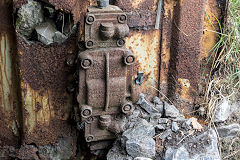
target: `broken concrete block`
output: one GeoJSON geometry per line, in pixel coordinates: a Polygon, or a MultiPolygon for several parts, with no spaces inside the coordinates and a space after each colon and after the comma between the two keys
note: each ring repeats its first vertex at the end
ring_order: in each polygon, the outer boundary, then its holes
{"type": "Polygon", "coordinates": [[[163,111],[164,105],[163,101],[160,100],[160,98],[156,97],[153,98],[153,102],[154,104],[156,109],[162,114],[163,114],[163,111]]]}
{"type": "Polygon", "coordinates": [[[162,125],[158,124],[160,125],[156,125],[155,128],[157,130],[165,130],[166,128],[162,125]]]}
{"type": "Polygon", "coordinates": [[[231,105],[230,105],[228,100],[226,99],[225,99],[217,106],[214,118],[214,122],[222,122],[226,121],[231,113],[231,105]]]}
{"type": "Polygon", "coordinates": [[[190,160],[189,154],[185,147],[184,146],[180,146],[182,147],[175,149],[171,147],[168,147],[165,153],[165,158],[163,159],[168,160],[190,160]]]}
{"type": "Polygon", "coordinates": [[[67,40],[65,39],[69,38],[65,36],[65,35],[58,31],[57,30],[54,34],[53,38],[53,42],[58,42],[56,43],[61,44],[65,41],[67,40]]]}
{"type": "Polygon", "coordinates": [[[225,126],[227,125],[219,127],[218,126],[217,130],[220,138],[231,138],[237,136],[238,133],[239,135],[240,129],[240,125],[236,123],[232,124],[225,126]]]}
{"type": "Polygon", "coordinates": [[[112,148],[108,151],[107,158],[107,160],[132,160],[133,158],[131,156],[127,155],[126,151],[118,144],[120,143],[115,143],[112,148]]]}
{"type": "Polygon", "coordinates": [[[169,121],[169,119],[165,118],[159,118],[158,121],[159,124],[167,124],[169,121]]]}
{"type": "Polygon", "coordinates": [[[171,105],[166,102],[165,101],[164,109],[165,117],[171,117],[175,118],[180,116],[179,110],[173,105],[171,105]]]}
{"type": "Polygon", "coordinates": [[[167,130],[163,132],[159,138],[161,139],[165,139],[166,138],[170,135],[172,134],[172,130],[171,129],[167,129],[167,130]]]}
{"type": "Polygon", "coordinates": [[[133,127],[133,128],[128,129],[124,132],[123,132],[121,140],[123,146],[125,146],[125,142],[130,139],[135,139],[140,137],[140,139],[144,137],[153,137],[155,134],[155,130],[154,126],[149,123],[146,120],[142,119],[141,119],[136,122],[136,123],[133,127]]]}
{"type": "Polygon", "coordinates": [[[53,44],[53,38],[55,34],[56,31],[57,33],[56,27],[55,29],[54,25],[49,22],[44,22],[46,23],[43,23],[35,28],[35,29],[37,33],[38,40],[47,45],[51,44],[52,42],[53,44]]]}
{"type": "Polygon", "coordinates": [[[156,153],[155,148],[155,142],[153,138],[149,137],[141,137],[143,138],[138,138],[130,139],[127,141],[126,142],[126,150],[129,155],[133,157],[145,157],[150,158],[154,157],[156,153]]]}
{"type": "Polygon", "coordinates": [[[155,113],[159,113],[159,112],[152,103],[148,102],[145,98],[144,94],[140,94],[140,97],[137,103],[139,106],[140,104],[140,107],[150,114],[155,113]]]}
{"type": "Polygon", "coordinates": [[[38,2],[33,0],[28,0],[28,3],[23,5],[19,10],[17,14],[16,24],[16,28],[17,32],[23,36],[25,36],[27,39],[31,37],[32,33],[37,25],[41,24],[44,20],[44,17],[42,8],[41,3],[38,2]]]}
{"type": "Polygon", "coordinates": [[[172,128],[171,128],[173,132],[177,132],[179,129],[178,124],[176,122],[172,122],[172,128]]]}
{"type": "Polygon", "coordinates": [[[153,125],[157,125],[158,124],[158,120],[161,119],[162,115],[161,113],[153,113],[155,114],[151,114],[150,117],[150,123],[153,125]]]}

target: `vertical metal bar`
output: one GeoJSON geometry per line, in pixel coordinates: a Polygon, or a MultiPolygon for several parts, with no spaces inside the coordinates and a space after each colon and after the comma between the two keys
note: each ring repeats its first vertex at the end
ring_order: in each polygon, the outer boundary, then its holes
{"type": "Polygon", "coordinates": [[[106,60],[106,96],[105,107],[105,111],[107,111],[109,107],[109,98],[110,94],[109,96],[110,91],[110,87],[109,84],[110,86],[109,81],[109,53],[106,52],[105,54],[106,60]]]}
{"type": "Polygon", "coordinates": [[[163,0],[159,0],[158,4],[157,15],[156,19],[155,28],[157,31],[160,27],[161,16],[162,8],[162,4],[163,0]]]}

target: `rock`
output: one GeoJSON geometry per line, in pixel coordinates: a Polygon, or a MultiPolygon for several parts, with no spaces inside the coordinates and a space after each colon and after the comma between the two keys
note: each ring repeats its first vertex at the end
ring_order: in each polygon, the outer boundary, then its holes
{"type": "Polygon", "coordinates": [[[53,43],[53,38],[55,34],[56,31],[57,33],[57,31],[53,24],[49,22],[44,22],[46,23],[43,23],[35,28],[35,29],[37,33],[38,40],[45,44],[45,45],[49,45],[49,44],[53,43]]]}
{"type": "Polygon", "coordinates": [[[117,142],[115,143],[114,143],[113,147],[109,150],[107,156],[107,160],[132,160],[133,158],[128,155],[127,154],[125,150],[123,150],[118,142],[117,142]]]}
{"type": "Polygon", "coordinates": [[[236,123],[232,124],[225,126],[218,127],[217,130],[220,138],[231,138],[237,136],[237,135],[240,131],[240,125],[236,123]]]}
{"type": "Polygon", "coordinates": [[[54,160],[67,159],[71,159],[71,158],[74,154],[74,144],[73,146],[74,141],[73,138],[69,137],[65,138],[61,138],[57,144],[53,145],[51,145],[39,146],[39,151],[38,151],[40,156],[43,157],[47,157],[49,159],[54,160]]]}
{"type": "Polygon", "coordinates": [[[165,158],[163,159],[168,160],[190,160],[189,154],[185,147],[183,146],[181,146],[181,147],[177,149],[173,149],[172,147],[168,147],[165,153],[165,158]]]}
{"type": "Polygon", "coordinates": [[[163,114],[163,111],[164,105],[163,101],[160,100],[160,98],[156,97],[153,98],[153,102],[155,106],[155,107],[159,112],[159,113],[163,114]]]}
{"type": "Polygon", "coordinates": [[[151,158],[141,157],[138,157],[134,158],[134,160],[153,160],[151,158]]]}
{"type": "Polygon", "coordinates": [[[158,121],[159,124],[167,124],[169,121],[169,119],[165,118],[159,118],[158,121]]]}
{"type": "Polygon", "coordinates": [[[202,159],[204,160],[206,159],[219,160],[221,159],[220,156],[218,149],[218,143],[217,136],[216,132],[212,129],[209,130],[197,136],[187,140],[186,142],[179,147],[177,149],[174,143],[173,145],[175,146],[168,146],[166,151],[164,159],[167,160],[198,160],[202,159]]]}
{"type": "Polygon", "coordinates": [[[54,34],[53,38],[53,42],[58,42],[56,43],[61,44],[65,41],[66,41],[67,37],[65,35],[58,31],[57,30],[54,34]]]}
{"type": "Polygon", "coordinates": [[[216,110],[214,118],[214,122],[222,122],[226,121],[231,113],[231,105],[230,105],[228,100],[227,99],[223,99],[223,100],[216,108],[216,110]]]}
{"type": "Polygon", "coordinates": [[[159,138],[161,139],[165,139],[166,138],[170,135],[172,134],[172,130],[171,129],[167,129],[167,130],[163,132],[159,138]]]}
{"type": "Polygon", "coordinates": [[[144,119],[140,119],[134,124],[133,128],[130,128],[128,129],[124,132],[123,132],[121,140],[123,146],[125,146],[125,142],[128,140],[133,139],[149,137],[153,137],[155,134],[155,130],[154,126],[149,123],[145,120],[144,119]]]}
{"type": "Polygon", "coordinates": [[[135,119],[139,117],[140,115],[140,111],[137,109],[135,109],[132,114],[127,118],[130,119],[135,119]]]}
{"type": "Polygon", "coordinates": [[[171,105],[166,102],[165,101],[164,109],[165,117],[171,117],[175,118],[180,116],[179,110],[173,105],[171,105]]]}
{"type": "Polygon", "coordinates": [[[161,120],[162,114],[160,113],[154,113],[156,114],[151,114],[150,117],[150,123],[153,125],[157,125],[159,120],[160,118],[161,120]]]}
{"type": "Polygon", "coordinates": [[[172,122],[172,128],[171,128],[173,132],[177,132],[179,129],[178,124],[176,122],[172,122]]]}
{"type": "Polygon", "coordinates": [[[159,111],[155,108],[153,104],[149,102],[145,99],[144,94],[140,94],[140,97],[137,103],[139,106],[140,104],[140,107],[146,111],[146,112],[150,114],[155,113],[159,113],[159,111]]]}
{"type": "Polygon", "coordinates": [[[182,128],[185,128],[190,130],[191,128],[192,130],[192,120],[191,119],[187,119],[182,125],[182,128]]]}
{"type": "Polygon", "coordinates": [[[158,124],[160,125],[156,125],[155,128],[157,130],[165,130],[166,128],[162,125],[158,124]]]}
{"type": "Polygon", "coordinates": [[[28,0],[28,3],[23,5],[22,6],[19,10],[17,14],[16,24],[16,28],[17,32],[23,36],[25,36],[27,39],[31,37],[32,33],[37,25],[41,24],[44,20],[44,17],[42,7],[40,3],[36,1],[32,0],[28,0]]]}
{"type": "Polygon", "coordinates": [[[147,137],[145,138],[138,138],[130,139],[126,141],[126,150],[129,155],[133,157],[145,157],[150,158],[154,157],[156,153],[155,148],[155,142],[153,138],[147,137]]]}
{"type": "Polygon", "coordinates": [[[201,123],[200,125],[195,117],[193,117],[185,121],[182,125],[183,128],[190,129],[194,129],[200,131],[204,128],[201,126],[201,123]]]}

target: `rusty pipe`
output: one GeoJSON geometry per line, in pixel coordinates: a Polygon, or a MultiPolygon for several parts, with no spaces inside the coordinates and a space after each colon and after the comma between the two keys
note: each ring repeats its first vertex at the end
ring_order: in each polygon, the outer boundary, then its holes
{"type": "Polygon", "coordinates": [[[108,6],[109,4],[109,0],[97,0],[98,7],[100,8],[104,8],[108,6]]]}

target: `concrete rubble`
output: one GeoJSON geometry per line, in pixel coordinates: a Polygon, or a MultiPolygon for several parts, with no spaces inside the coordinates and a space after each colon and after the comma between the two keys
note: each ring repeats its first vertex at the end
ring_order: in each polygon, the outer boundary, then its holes
{"type": "MultiPolygon", "coordinates": [[[[64,42],[70,35],[76,31],[76,25],[74,25],[73,21],[71,18],[64,20],[66,21],[60,20],[59,22],[59,16],[57,16],[58,11],[55,10],[50,4],[42,2],[32,0],[28,0],[28,3],[23,5],[18,11],[17,13],[16,24],[16,29],[20,36],[25,40],[28,42],[31,41],[39,41],[46,45],[49,45],[53,43],[57,43],[60,44],[64,42]],[[61,28],[61,30],[57,29],[61,28]]],[[[61,12],[61,16],[62,15],[65,14],[61,12]]]]}
{"type": "MultiPolygon", "coordinates": [[[[127,119],[125,126],[126,130],[122,134],[116,141],[112,149],[108,153],[107,160],[125,160],[123,159],[131,160],[168,160],[191,159],[195,160],[200,159],[212,159],[217,160],[221,160],[218,149],[218,142],[217,135],[215,131],[202,126],[194,117],[186,119],[184,117],[175,106],[161,100],[157,97],[154,98],[152,103],[145,99],[144,95],[142,94],[137,104],[135,105],[135,109],[132,114],[126,117],[127,119]]],[[[236,129],[235,125],[234,129],[236,129]]]]}

